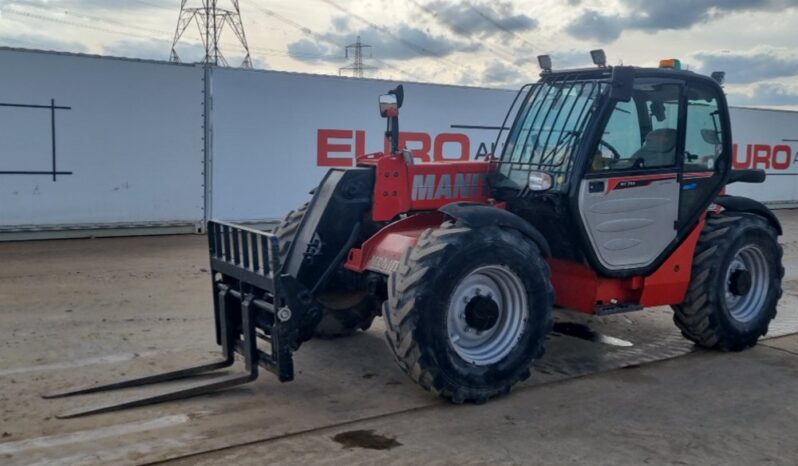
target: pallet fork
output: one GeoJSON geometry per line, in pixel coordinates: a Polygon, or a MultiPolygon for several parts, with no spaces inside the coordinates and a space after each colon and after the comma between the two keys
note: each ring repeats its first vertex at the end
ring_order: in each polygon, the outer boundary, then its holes
{"type": "Polygon", "coordinates": [[[281,273],[278,238],[273,234],[223,222],[208,221],[208,235],[214,302],[217,342],[222,348],[223,360],[178,370],[44,395],[46,399],[60,398],[155,384],[203,375],[219,374],[214,371],[232,366],[235,362],[235,353],[244,357],[245,369],[244,373],[229,374],[217,380],[155,395],[131,398],[120,402],[101,404],[68,411],[57,416],[62,419],[102,413],[192,397],[251,382],[257,378],[259,366],[275,373],[282,383],[293,379],[293,353],[304,336],[300,329],[309,314],[313,319],[318,311],[310,307],[310,294],[291,277],[281,273]],[[256,342],[260,339],[272,344],[269,353],[260,349],[256,342]]]}

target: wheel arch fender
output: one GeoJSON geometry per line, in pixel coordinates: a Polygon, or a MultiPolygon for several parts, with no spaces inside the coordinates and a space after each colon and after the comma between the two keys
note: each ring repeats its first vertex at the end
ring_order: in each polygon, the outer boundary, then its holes
{"type": "Polygon", "coordinates": [[[551,257],[551,250],[548,242],[537,228],[519,216],[504,209],[481,203],[473,202],[452,202],[437,209],[446,215],[455,219],[472,228],[477,228],[497,225],[503,228],[510,228],[518,231],[531,240],[540,248],[545,257],[551,257]]]}
{"type": "Polygon", "coordinates": [[[747,197],[737,196],[723,195],[717,197],[714,202],[722,207],[726,210],[732,212],[745,212],[758,215],[766,219],[771,226],[773,226],[779,235],[783,235],[783,230],[780,222],[773,212],[760,202],[747,197]]]}

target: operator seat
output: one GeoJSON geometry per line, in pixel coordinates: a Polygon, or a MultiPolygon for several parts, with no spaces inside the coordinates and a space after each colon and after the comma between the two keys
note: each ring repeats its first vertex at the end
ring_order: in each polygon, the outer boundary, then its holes
{"type": "Polygon", "coordinates": [[[677,129],[663,128],[654,130],[647,134],[643,146],[633,155],[632,159],[640,162],[643,168],[666,167],[674,165],[676,160],[675,153],[677,138],[677,129]]]}

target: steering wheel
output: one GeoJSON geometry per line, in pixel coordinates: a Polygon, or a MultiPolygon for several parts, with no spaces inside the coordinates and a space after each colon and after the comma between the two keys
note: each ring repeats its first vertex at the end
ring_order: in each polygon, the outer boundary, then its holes
{"type": "Polygon", "coordinates": [[[621,159],[621,155],[612,145],[607,142],[603,140],[600,140],[598,145],[603,146],[610,150],[613,156],[613,160],[617,161],[621,159]]]}

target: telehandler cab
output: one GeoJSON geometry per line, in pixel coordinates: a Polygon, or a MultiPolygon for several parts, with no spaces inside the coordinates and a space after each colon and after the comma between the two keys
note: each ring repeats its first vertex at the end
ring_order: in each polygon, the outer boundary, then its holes
{"type": "Polygon", "coordinates": [[[540,57],[541,79],[520,89],[501,128],[515,115],[508,132],[500,131],[501,153],[483,160],[446,163],[415,163],[412,152],[399,147],[398,113],[404,99],[402,86],[379,98],[380,112],[386,119],[392,152],[360,155],[354,169],[331,168],[307,204],[289,213],[273,234],[218,221],[207,222],[217,336],[225,358],[216,363],[153,376],[51,395],[57,397],[172,380],[234,364],[236,351],[245,358],[247,372],[186,389],[65,413],[68,417],[192,396],[254,380],[261,365],[286,382],[294,378],[292,353],[313,336],[338,336],[367,328],[380,312],[385,321],[387,342],[401,369],[419,385],[454,402],[480,402],[509,392],[512,386],[530,376],[530,365],[542,355],[555,305],[599,316],[670,304],[682,335],[703,347],[735,352],[754,345],[776,315],[783,273],[779,221],[765,206],[753,200],[723,194],[727,183],[764,181],[762,170],[731,170],[732,140],[728,108],[720,80],[679,69],[678,60],[664,60],[660,68],[606,67],[603,51],[592,51],[597,67],[553,72],[547,56],[540,57]]]}

